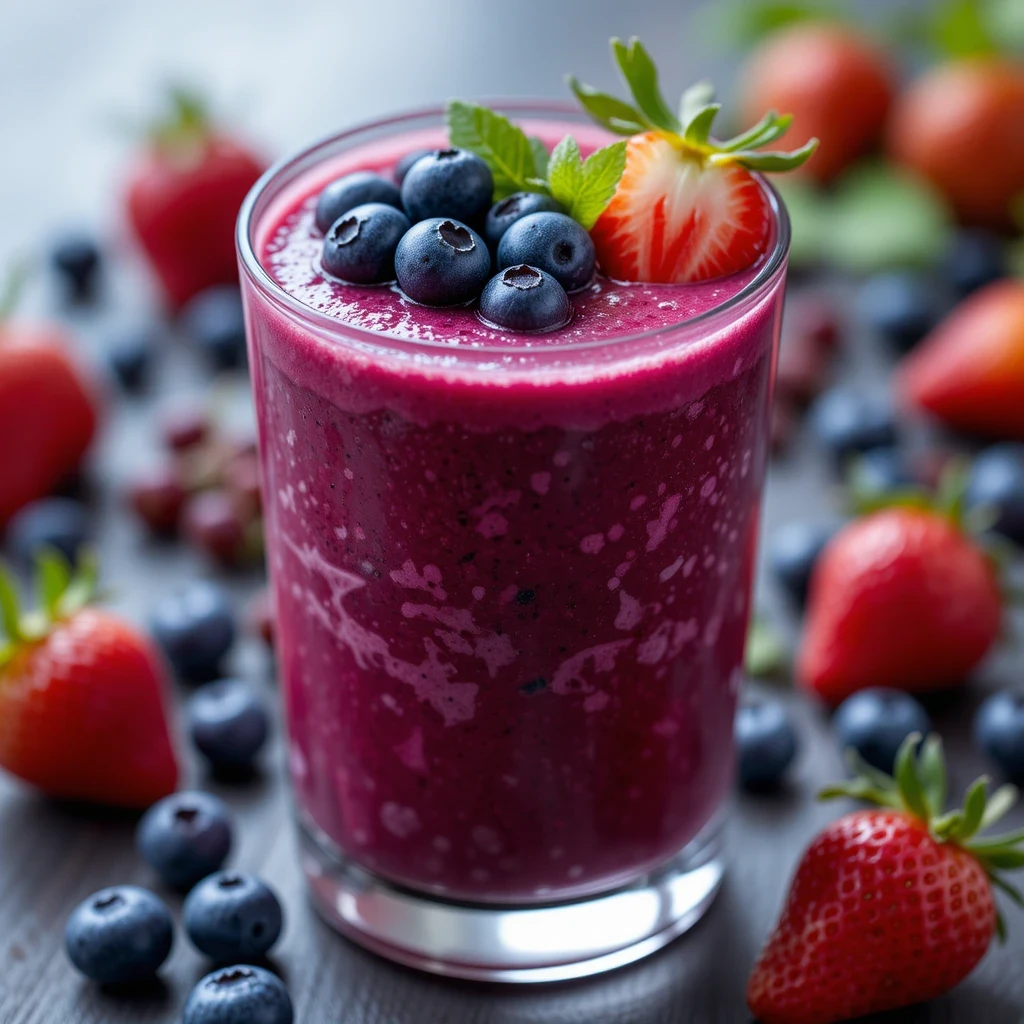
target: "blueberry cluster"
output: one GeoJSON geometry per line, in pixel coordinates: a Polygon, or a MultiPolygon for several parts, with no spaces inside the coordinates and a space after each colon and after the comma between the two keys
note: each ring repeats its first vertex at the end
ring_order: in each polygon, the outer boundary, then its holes
{"type": "Polygon", "coordinates": [[[587,286],[595,271],[596,253],[588,232],[548,195],[520,192],[493,202],[494,182],[488,163],[469,151],[451,148],[410,154],[395,165],[395,182],[366,171],[353,172],[328,184],[318,198],[314,220],[324,236],[321,264],[324,271],[345,282],[364,285],[396,281],[405,295],[415,302],[434,307],[478,302],[480,318],[495,327],[521,332],[545,332],[563,327],[571,319],[572,307],[567,294],[587,286]]]}

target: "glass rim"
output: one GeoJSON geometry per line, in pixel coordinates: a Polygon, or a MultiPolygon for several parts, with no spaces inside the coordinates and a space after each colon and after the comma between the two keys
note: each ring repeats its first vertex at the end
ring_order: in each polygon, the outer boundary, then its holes
{"type": "MultiPolygon", "coordinates": [[[[497,356],[502,358],[526,356],[532,358],[583,353],[648,341],[720,319],[725,313],[743,307],[773,282],[785,263],[790,246],[791,224],[788,211],[777,190],[763,174],[753,174],[768,198],[777,231],[773,247],[754,277],[733,295],[697,315],[645,330],[607,338],[523,347],[503,345],[457,346],[445,341],[412,338],[400,334],[358,326],[312,308],[283,288],[264,268],[252,244],[256,225],[254,216],[258,202],[288,172],[322,150],[370,131],[410,125],[425,118],[445,116],[443,104],[409,109],[385,117],[359,122],[343,131],[326,134],[299,150],[276,161],[263,173],[244,198],[236,223],[236,249],[243,271],[258,290],[294,316],[344,340],[373,346],[454,357],[497,356]]],[[[588,124],[579,108],[565,101],[531,97],[485,97],[476,101],[500,111],[534,112],[539,116],[569,116],[588,124]]]]}

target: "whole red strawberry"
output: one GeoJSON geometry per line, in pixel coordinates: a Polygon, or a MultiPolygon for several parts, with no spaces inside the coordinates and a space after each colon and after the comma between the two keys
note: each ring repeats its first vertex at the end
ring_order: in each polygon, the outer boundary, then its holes
{"type": "Polygon", "coordinates": [[[155,129],[131,173],[127,187],[126,202],[128,220],[171,304],[177,308],[198,292],[210,286],[238,281],[234,238],[235,222],[243,199],[265,168],[265,164],[243,145],[210,125],[204,106],[193,94],[177,89],[171,95],[173,109],[169,118],[155,129]]]}
{"type": "Polygon", "coordinates": [[[929,412],[955,429],[987,437],[1024,440],[1024,281],[1008,280],[991,284],[965,300],[906,358],[899,372],[899,387],[906,404],[929,412]]]}
{"type": "Polygon", "coordinates": [[[996,571],[988,556],[949,514],[924,508],[894,507],[875,512],[849,524],[827,545],[812,576],[804,634],[796,663],[799,681],[830,704],[837,704],[853,693],[868,686],[894,687],[912,692],[961,684],[998,639],[1002,618],[1002,599],[996,571]]]}
{"type": "Polygon", "coordinates": [[[94,571],[86,559],[77,577],[56,554],[40,557],[38,587],[43,607],[33,614],[21,615],[11,578],[0,570],[0,622],[5,639],[0,644],[0,766],[52,797],[142,809],[175,790],[179,774],[165,713],[163,664],[148,640],[123,620],[86,605],[94,589],[94,571]]]}
{"type": "Polygon", "coordinates": [[[610,201],[591,229],[602,273],[615,280],[667,283],[696,282],[739,272],[752,266],[770,249],[773,220],[767,191],[752,171],[789,171],[806,163],[818,144],[814,138],[794,152],[758,152],[784,135],[793,119],[770,111],[754,127],[721,144],[711,137],[712,125],[720,108],[706,82],[693,87],[684,95],[678,116],[660,94],[655,66],[638,38],[627,43],[612,39],[613,56],[632,95],[632,105],[570,79],[570,86],[591,117],[615,133],[631,136],[626,147],[626,166],[610,201]]]}
{"type": "Polygon", "coordinates": [[[96,399],[69,354],[69,345],[56,327],[29,326],[4,319],[13,301],[13,295],[0,303],[0,481],[0,530],[16,511],[29,502],[45,496],[78,466],[94,438],[98,416],[96,399]]]}
{"type": "Polygon", "coordinates": [[[896,759],[895,780],[852,758],[856,777],[825,792],[823,797],[850,796],[875,803],[882,808],[853,812],[829,825],[812,843],[799,863],[780,919],[760,955],[748,983],[747,1001],[759,1024],[830,1024],[935,998],[963,980],[980,961],[1001,925],[993,898],[993,883],[1006,891],[1019,903],[1021,895],[995,872],[1024,866],[1020,832],[1002,837],[978,837],[978,833],[998,820],[1014,802],[1015,790],[1009,786],[988,798],[986,780],[980,779],[968,790],[963,809],[943,814],[946,797],[945,767],[939,740],[931,737],[916,757],[920,736],[910,736],[896,759]]]}

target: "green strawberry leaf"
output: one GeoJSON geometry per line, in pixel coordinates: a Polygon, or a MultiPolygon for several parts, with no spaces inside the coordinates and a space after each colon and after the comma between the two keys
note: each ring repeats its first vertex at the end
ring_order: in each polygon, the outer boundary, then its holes
{"type": "Polygon", "coordinates": [[[919,758],[918,768],[924,795],[932,815],[940,815],[944,809],[948,793],[948,784],[945,760],[942,753],[941,741],[935,736],[929,736],[924,743],[919,758]]]}
{"type": "Polygon", "coordinates": [[[596,151],[583,162],[577,142],[570,136],[566,136],[555,148],[551,155],[548,171],[548,182],[552,196],[565,207],[569,214],[589,230],[608,206],[624,171],[626,160],[626,141],[617,142],[596,151]]]}
{"type": "Polygon", "coordinates": [[[762,145],[775,141],[787,132],[793,121],[793,115],[789,114],[780,116],[774,111],[768,111],[762,119],[746,131],[721,144],[720,151],[727,152],[755,149],[762,145]]]}
{"type": "Polygon", "coordinates": [[[706,107],[714,103],[715,99],[715,92],[713,84],[706,80],[702,80],[687,88],[682,95],[679,107],[679,119],[682,126],[688,129],[694,117],[706,107]]]}
{"type": "Polygon", "coordinates": [[[17,591],[11,574],[7,567],[0,563],[0,623],[6,642],[0,649],[3,650],[16,644],[22,637],[20,604],[17,591]]]}
{"type": "Polygon", "coordinates": [[[721,109],[721,104],[708,104],[696,112],[686,125],[684,136],[687,142],[699,146],[706,144],[710,137],[714,120],[721,109]]]}
{"type": "Polygon", "coordinates": [[[72,576],[71,567],[60,553],[51,549],[45,549],[36,556],[36,587],[38,599],[51,622],[57,618],[59,605],[71,582],[72,576]]]}
{"type": "Polygon", "coordinates": [[[582,83],[572,76],[567,76],[567,83],[581,105],[595,121],[616,134],[631,135],[646,131],[652,126],[646,122],[643,115],[632,106],[617,98],[582,83]]]}
{"type": "Polygon", "coordinates": [[[488,164],[494,179],[494,199],[498,200],[518,191],[537,191],[528,184],[529,179],[539,177],[534,146],[524,132],[503,115],[478,105],[454,100],[448,103],[446,114],[451,146],[473,151],[488,164]]]}
{"type": "Polygon", "coordinates": [[[681,134],[682,127],[677,117],[666,103],[660,91],[656,66],[638,38],[633,36],[627,44],[616,38],[611,41],[612,51],[617,64],[638,108],[652,126],[674,134],[681,134]]]}

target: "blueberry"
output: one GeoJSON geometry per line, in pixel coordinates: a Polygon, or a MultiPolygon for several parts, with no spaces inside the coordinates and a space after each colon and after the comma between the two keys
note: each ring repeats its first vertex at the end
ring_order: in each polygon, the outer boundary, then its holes
{"type": "Polygon", "coordinates": [[[134,886],[116,886],[99,891],[88,898],[73,911],[66,925],[65,940],[67,953],[73,965],[88,978],[103,985],[120,985],[143,981],[153,977],[169,955],[173,944],[173,927],[171,915],[165,903],[150,891],[134,886]]]}
{"type": "Polygon", "coordinates": [[[956,292],[962,297],[986,285],[1006,276],[1008,271],[1004,242],[995,234],[981,230],[962,230],[956,234],[946,255],[945,264],[946,275],[956,292]]]}
{"type": "Polygon", "coordinates": [[[353,208],[337,220],[327,232],[322,251],[322,266],[326,272],[345,281],[358,284],[370,284],[393,280],[395,251],[400,240],[410,227],[409,219],[398,209],[382,203],[368,203],[353,208]]]}
{"type": "Polygon", "coordinates": [[[795,520],[784,524],[774,531],[769,541],[767,555],[769,565],[778,582],[798,606],[802,606],[806,601],[813,571],[822,551],[841,527],[841,522],[834,520],[811,522],[795,520]]]}
{"type": "Polygon", "coordinates": [[[502,270],[486,284],[480,298],[480,315],[488,324],[514,331],[537,333],[556,329],[566,325],[571,315],[571,304],[563,288],[552,276],[541,270],[523,264],[502,270]]]}
{"type": "Polygon", "coordinates": [[[54,270],[63,280],[70,295],[77,300],[87,299],[94,293],[101,262],[100,250],[94,239],[84,234],[74,233],[58,240],[53,247],[50,254],[50,262],[54,270]]]}
{"type": "Polygon", "coordinates": [[[180,891],[187,891],[204,878],[221,868],[232,848],[233,828],[227,807],[221,800],[211,794],[200,792],[179,792],[166,797],[151,807],[140,820],[136,834],[136,843],[142,859],[159,874],[166,885],[180,891]]]}
{"type": "Polygon", "coordinates": [[[187,934],[197,949],[215,961],[222,963],[245,961],[264,956],[276,942],[282,930],[283,916],[279,900],[270,888],[257,877],[243,872],[222,871],[209,876],[193,888],[184,903],[183,920],[187,934]]]}
{"type": "Polygon", "coordinates": [[[228,679],[208,684],[197,690],[188,703],[188,727],[192,741],[201,754],[215,767],[242,767],[251,765],[266,742],[269,732],[269,717],[266,706],[253,687],[244,681],[228,679]]]}
{"type": "Polygon", "coordinates": [[[229,596],[219,585],[210,582],[198,581],[186,585],[162,598],[152,609],[150,624],[151,630],[176,672],[186,678],[212,678],[236,638],[236,621],[229,596]]]}
{"type": "Polygon", "coordinates": [[[527,215],[515,221],[502,236],[497,251],[497,265],[499,269],[523,263],[537,267],[551,275],[568,292],[583,288],[592,278],[596,263],[596,251],[589,234],[578,222],[563,213],[540,212],[527,215]]]}
{"type": "Polygon", "coordinates": [[[858,692],[847,698],[836,711],[832,722],[840,744],[844,749],[852,748],[870,765],[882,771],[891,773],[897,752],[905,739],[912,733],[928,734],[932,729],[928,714],[919,702],[907,693],[890,688],[870,688],[858,692]]]}
{"type": "Polygon", "coordinates": [[[797,736],[787,708],[781,702],[773,700],[757,700],[739,707],[735,721],[735,733],[738,755],[738,772],[741,785],[752,790],[765,790],[778,786],[797,753],[797,736]]]}
{"type": "Polygon", "coordinates": [[[857,489],[864,495],[883,495],[917,486],[919,482],[910,461],[902,450],[896,447],[880,447],[862,453],[856,458],[853,469],[857,489]]]}
{"type": "Polygon", "coordinates": [[[496,249],[502,236],[513,223],[528,215],[539,212],[565,212],[564,207],[553,198],[542,193],[526,192],[517,192],[495,203],[488,212],[485,220],[484,235],[492,249],[496,249]]]}
{"type": "Polygon", "coordinates": [[[357,171],[337,179],[326,186],[318,198],[315,216],[316,226],[324,235],[338,219],[357,206],[372,203],[379,203],[402,209],[402,198],[398,186],[379,175],[366,171],[357,171]]]}
{"type": "Polygon", "coordinates": [[[395,256],[395,266],[398,283],[405,294],[415,301],[426,305],[440,306],[464,303],[477,296],[491,274],[491,256],[482,237],[466,225],[451,219],[434,218],[417,222],[399,242],[395,256]]]}
{"type": "Polygon", "coordinates": [[[412,166],[420,159],[431,154],[433,150],[425,149],[415,149],[406,154],[398,160],[394,167],[393,174],[395,179],[400,187],[412,166]]]}
{"type": "Polygon", "coordinates": [[[402,203],[411,221],[416,222],[432,218],[443,217],[465,222],[472,222],[483,218],[492,202],[493,178],[488,165],[477,155],[465,150],[452,148],[434,151],[414,163],[403,180],[401,190],[402,203]]]}
{"type": "Polygon", "coordinates": [[[294,1016],[293,1005],[284,984],[275,974],[258,967],[242,965],[222,968],[204,977],[193,990],[186,1004],[182,1020],[184,1024],[293,1024],[294,1016]]]}
{"type": "Polygon", "coordinates": [[[1007,776],[1016,779],[1024,778],[1024,695],[1007,691],[991,694],[978,709],[974,724],[975,743],[992,759],[1007,776]]]}
{"type": "Polygon", "coordinates": [[[181,314],[181,321],[184,332],[216,370],[228,370],[244,365],[246,358],[246,342],[244,316],[240,290],[235,285],[217,285],[204,290],[188,301],[181,314]]]}
{"type": "Polygon", "coordinates": [[[937,322],[940,313],[935,286],[924,274],[911,271],[892,271],[871,276],[861,288],[858,299],[865,322],[898,351],[906,352],[919,342],[937,322]]]}
{"type": "Polygon", "coordinates": [[[1024,543],[1024,445],[1007,442],[987,448],[974,459],[970,472],[965,497],[968,509],[987,509],[995,517],[991,528],[1018,543],[1024,543]]]}
{"type": "Polygon", "coordinates": [[[818,439],[833,455],[840,468],[850,456],[876,448],[892,446],[897,442],[897,429],[891,402],[883,396],[841,386],[829,390],[814,403],[811,412],[811,426],[818,439]]]}
{"type": "Polygon", "coordinates": [[[107,362],[114,377],[124,392],[133,393],[141,391],[147,385],[154,356],[157,347],[151,330],[139,329],[124,334],[113,341],[107,350],[107,362]]]}
{"type": "Polygon", "coordinates": [[[38,552],[44,548],[54,549],[73,564],[77,561],[78,553],[90,540],[91,530],[89,512],[83,504],[70,498],[53,497],[38,500],[22,508],[10,521],[7,528],[8,541],[13,554],[25,564],[32,564],[38,552]]]}

